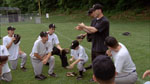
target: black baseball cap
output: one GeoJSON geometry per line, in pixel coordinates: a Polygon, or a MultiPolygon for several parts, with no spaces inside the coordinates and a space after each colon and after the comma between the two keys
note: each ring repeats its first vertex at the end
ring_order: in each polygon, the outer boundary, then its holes
{"type": "Polygon", "coordinates": [[[51,24],[50,23],[49,28],[56,28],[55,24],[51,24]]]}
{"type": "Polygon", "coordinates": [[[40,37],[46,37],[48,33],[47,32],[43,32],[43,30],[40,34],[40,37]]]}
{"type": "Polygon", "coordinates": [[[12,26],[10,26],[6,29],[9,30],[15,30],[17,29],[12,26]]]}
{"type": "Polygon", "coordinates": [[[104,7],[100,4],[94,4],[92,8],[95,10],[100,9],[102,10],[103,8],[104,7]]]}
{"type": "Polygon", "coordinates": [[[94,12],[92,11],[96,11],[95,10],[94,8],[90,8],[88,11],[88,15],[92,15],[90,14],[94,12]]]}
{"type": "Polygon", "coordinates": [[[74,49],[78,46],[79,46],[79,42],[76,40],[75,39],[72,43],[71,47],[69,48],[74,49]]]}

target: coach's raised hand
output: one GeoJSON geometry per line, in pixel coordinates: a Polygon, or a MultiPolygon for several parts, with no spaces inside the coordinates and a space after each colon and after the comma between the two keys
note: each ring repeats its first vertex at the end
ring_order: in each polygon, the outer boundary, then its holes
{"type": "Polygon", "coordinates": [[[79,23],[77,27],[76,25],[76,29],[81,31],[81,29],[82,31],[85,26],[84,23],[80,23],[80,25],[79,23]]]}
{"type": "Polygon", "coordinates": [[[81,23],[77,25],[81,28],[85,28],[83,27],[87,26],[83,23],[81,23]]]}

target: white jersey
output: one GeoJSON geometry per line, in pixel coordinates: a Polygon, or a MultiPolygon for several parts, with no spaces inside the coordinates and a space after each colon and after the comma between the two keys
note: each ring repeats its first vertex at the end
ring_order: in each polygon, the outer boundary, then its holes
{"type": "Polygon", "coordinates": [[[131,72],[137,69],[136,68],[136,67],[132,60],[130,55],[126,47],[121,43],[118,44],[122,47],[121,48],[118,52],[113,51],[111,52],[112,54],[112,58],[113,58],[116,69],[116,72],[120,73],[127,72],[131,72]]]}
{"type": "Polygon", "coordinates": [[[86,53],[84,48],[80,45],[79,44],[79,49],[77,50],[71,49],[71,56],[72,56],[76,59],[74,60],[80,59],[86,61],[84,62],[88,61],[88,57],[86,53]]]}
{"type": "MultiPolygon", "coordinates": [[[[7,49],[4,45],[0,45],[0,56],[9,56],[9,53],[7,49]]],[[[2,68],[2,74],[1,75],[3,75],[5,73],[7,73],[11,71],[8,65],[8,63],[7,61],[5,65],[4,63],[4,66],[2,68]]]]}
{"type": "MultiPolygon", "coordinates": [[[[19,52],[19,46],[20,42],[19,42],[16,44],[12,43],[11,47],[8,49],[10,56],[9,55],[9,60],[16,60],[18,58],[19,52]]],[[[12,40],[12,37],[9,37],[8,35],[4,37],[3,38],[3,45],[7,46],[12,40]]]]}
{"type": "MultiPolygon", "coordinates": [[[[48,41],[52,43],[52,47],[53,47],[57,44],[59,44],[59,41],[57,36],[54,32],[52,35],[48,34],[48,41]]],[[[42,38],[40,37],[39,35],[38,40],[42,38]]]]}
{"type": "Polygon", "coordinates": [[[41,41],[43,40],[36,40],[32,49],[32,51],[30,55],[31,57],[37,59],[34,55],[34,53],[38,53],[41,57],[44,56],[50,52],[52,52],[52,44],[49,42],[47,41],[45,44],[41,41]]]}

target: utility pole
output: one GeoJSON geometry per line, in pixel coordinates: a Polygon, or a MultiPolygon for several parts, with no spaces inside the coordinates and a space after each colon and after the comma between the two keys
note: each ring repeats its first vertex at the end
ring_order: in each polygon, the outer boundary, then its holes
{"type": "Polygon", "coordinates": [[[38,0],[39,12],[40,18],[41,16],[41,9],[40,4],[40,0],[38,0]]]}
{"type": "Polygon", "coordinates": [[[0,25],[0,40],[2,38],[1,35],[1,22],[0,25]]]}

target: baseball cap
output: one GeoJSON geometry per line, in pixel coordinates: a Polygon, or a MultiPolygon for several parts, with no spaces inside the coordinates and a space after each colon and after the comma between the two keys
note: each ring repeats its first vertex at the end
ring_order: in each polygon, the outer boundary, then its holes
{"type": "Polygon", "coordinates": [[[79,46],[79,42],[76,40],[75,39],[72,43],[71,47],[69,48],[74,49],[78,46],[79,46]]]}
{"type": "Polygon", "coordinates": [[[95,10],[99,9],[103,9],[103,6],[100,4],[94,4],[92,8],[95,10]]]}
{"type": "Polygon", "coordinates": [[[94,11],[96,10],[94,8],[90,8],[88,11],[88,15],[89,15],[94,11]]]}
{"type": "Polygon", "coordinates": [[[43,32],[43,30],[40,34],[40,37],[46,37],[48,33],[47,32],[43,32]]]}
{"type": "Polygon", "coordinates": [[[51,24],[50,23],[49,28],[56,28],[55,24],[51,24]]]}
{"type": "Polygon", "coordinates": [[[10,26],[6,29],[9,30],[15,30],[17,29],[12,26],[10,26]]]}

